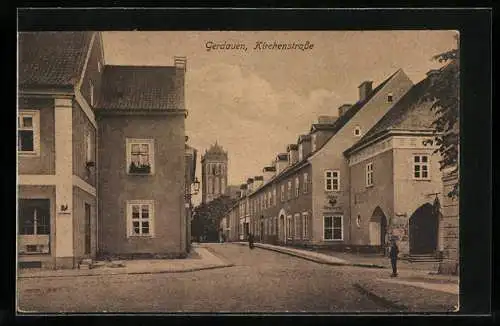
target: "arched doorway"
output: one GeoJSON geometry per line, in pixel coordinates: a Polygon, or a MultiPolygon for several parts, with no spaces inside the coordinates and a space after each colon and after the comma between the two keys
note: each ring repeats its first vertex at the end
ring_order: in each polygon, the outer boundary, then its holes
{"type": "Polygon", "coordinates": [[[439,219],[436,213],[435,214],[433,205],[426,203],[418,208],[411,216],[409,220],[409,243],[410,255],[434,254],[437,249],[438,241],[439,219]]]}
{"type": "Polygon", "coordinates": [[[384,213],[378,205],[373,212],[369,222],[369,229],[370,245],[375,246],[385,246],[385,241],[387,229],[387,219],[384,213]]]}

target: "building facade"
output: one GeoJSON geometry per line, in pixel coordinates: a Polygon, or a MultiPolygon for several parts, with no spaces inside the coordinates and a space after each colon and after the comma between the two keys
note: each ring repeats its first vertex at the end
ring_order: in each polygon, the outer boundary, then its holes
{"type": "Polygon", "coordinates": [[[75,268],[84,258],[94,258],[101,253],[118,254],[167,253],[173,255],[185,254],[184,168],[184,84],[185,60],[176,60],[176,67],[145,67],[113,66],[105,64],[101,34],[90,32],[19,33],[18,178],[18,258],[21,266],[39,266],[53,268],[75,268]]]}
{"type": "Polygon", "coordinates": [[[222,195],[225,195],[227,190],[228,175],[227,171],[228,155],[217,142],[209,148],[201,158],[202,178],[202,202],[207,203],[222,195]]]}
{"type": "Polygon", "coordinates": [[[434,116],[427,103],[421,103],[422,94],[427,84],[427,78],[415,86],[402,70],[398,70],[373,90],[371,81],[363,82],[359,87],[359,98],[354,105],[347,104],[340,106],[336,117],[322,116],[312,125],[309,133],[299,136],[297,143],[288,145],[286,153],[278,154],[270,167],[263,168],[266,181],[258,187],[247,181],[247,192],[239,202],[249,201],[250,231],[256,235],[256,240],[272,243],[305,246],[325,246],[342,249],[361,250],[375,252],[383,251],[389,239],[398,238],[403,255],[435,255],[441,248],[437,231],[439,215],[434,213],[435,202],[440,200],[441,175],[439,169],[439,157],[434,152],[432,123],[434,116]]]}

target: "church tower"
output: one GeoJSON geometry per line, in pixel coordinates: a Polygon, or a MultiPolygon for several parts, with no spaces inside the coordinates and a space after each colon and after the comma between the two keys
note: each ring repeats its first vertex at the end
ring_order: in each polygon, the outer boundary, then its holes
{"type": "Polygon", "coordinates": [[[227,186],[227,171],[228,155],[217,142],[209,148],[201,158],[202,172],[202,202],[207,203],[220,196],[226,194],[227,186]]]}

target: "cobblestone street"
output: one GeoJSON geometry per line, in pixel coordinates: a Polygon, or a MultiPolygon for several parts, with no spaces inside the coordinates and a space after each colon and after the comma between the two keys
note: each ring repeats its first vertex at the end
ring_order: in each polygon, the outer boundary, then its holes
{"type": "Polygon", "coordinates": [[[271,251],[259,249],[250,250],[244,246],[233,244],[212,244],[204,245],[217,255],[234,264],[234,266],[220,269],[181,273],[172,273],[133,275],[102,275],[58,278],[30,279],[19,279],[19,309],[28,312],[187,312],[355,312],[381,312],[394,310],[390,307],[373,300],[355,288],[354,283],[361,280],[367,282],[379,277],[387,277],[388,270],[323,265],[271,251]]]}

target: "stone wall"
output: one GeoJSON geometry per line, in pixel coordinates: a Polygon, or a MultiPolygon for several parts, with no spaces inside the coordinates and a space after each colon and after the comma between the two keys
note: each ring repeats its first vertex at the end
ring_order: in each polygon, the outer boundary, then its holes
{"type": "Polygon", "coordinates": [[[454,184],[459,181],[459,176],[457,172],[456,173],[448,174],[443,177],[443,185],[444,187],[442,209],[442,219],[440,225],[440,233],[443,252],[443,259],[439,266],[439,272],[443,274],[459,274],[459,198],[451,198],[446,195],[452,190],[454,184]]]}

